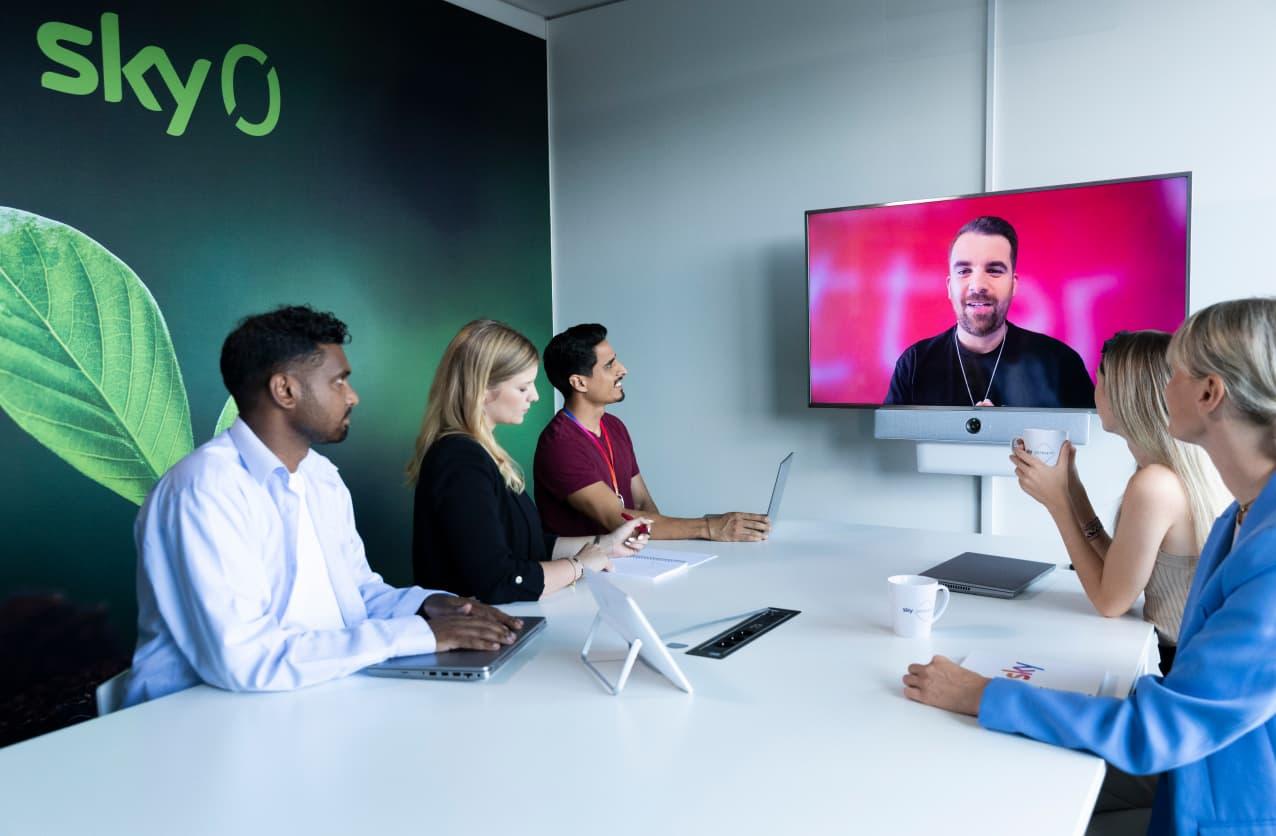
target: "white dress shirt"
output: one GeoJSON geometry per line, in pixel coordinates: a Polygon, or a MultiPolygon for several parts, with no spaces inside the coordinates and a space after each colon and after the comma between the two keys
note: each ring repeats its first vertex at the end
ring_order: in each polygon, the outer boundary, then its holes
{"type": "Polygon", "coordinates": [[[134,524],[138,561],[139,634],[125,704],[131,705],[202,683],[234,691],[287,690],[341,677],[391,657],[434,652],[435,639],[427,623],[415,613],[431,592],[417,587],[396,590],[370,569],[355,526],[351,498],[334,465],[312,449],[297,468],[306,481],[305,502],[341,621],[329,629],[306,628],[290,623],[286,613],[299,576],[298,539],[301,500],[288,486],[288,470],[241,419],[175,465],[151,490],[134,524]]]}
{"type": "Polygon", "coordinates": [[[306,480],[300,471],[288,474],[288,487],[298,498],[298,523],[296,529],[296,573],[282,620],[284,626],[302,630],[337,629],[345,626],[327,569],[322,549],[306,499],[306,480]]]}

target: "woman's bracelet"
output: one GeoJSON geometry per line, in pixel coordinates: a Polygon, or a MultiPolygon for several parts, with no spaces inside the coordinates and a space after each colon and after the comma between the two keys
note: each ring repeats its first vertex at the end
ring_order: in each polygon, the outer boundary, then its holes
{"type": "Polygon", "coordinates": [[[1082,527],[1082,532],[1086,540],[1090,541],[1098,538],[1104,531],[1104,527],[1099,517],[1095,516],[1093,519],[1082,527]]]}
{"type": "Polygon", "coordinates": [[[569,586],[574,587],[576,584],[583,576],[584,571],[582,566],[577,558],[573,556],[569,556],[566,558],[570,563],[573,576],[569,586]]]}

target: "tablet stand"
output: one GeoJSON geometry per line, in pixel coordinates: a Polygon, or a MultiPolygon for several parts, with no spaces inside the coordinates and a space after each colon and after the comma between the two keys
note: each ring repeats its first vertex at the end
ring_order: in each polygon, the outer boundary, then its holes
{"type": "Polygon", "coordinates": [[[629,645],[629,649],[619,677],[615,684],[611,683],[606,677],[587,657],[598,628],[603,620],[601,611],[595,617],[580,653],[580,657],[585,666],[595,675],[613,697],[619,694],[624,688],[643,644],[641,639],[634,639],[629,645]]]}

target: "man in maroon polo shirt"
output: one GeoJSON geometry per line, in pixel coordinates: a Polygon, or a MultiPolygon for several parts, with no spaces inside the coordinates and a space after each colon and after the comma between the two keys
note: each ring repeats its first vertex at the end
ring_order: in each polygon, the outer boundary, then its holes
{"type": "Polygon", "coordinates": [[[629,433],[620,419],[606,413],[607,405],[624,400],[623,380],[627,371],[606,339],[607,330],[599,324],[582,324],[556,335],[545,349],[543,363],[549,382],[564,395],[565,404],[540,434],[534,461],[535,499],[545,529],[559,536],[583,536],[607,533],[622,525],[626,515],[652,518],[651,537],[658,539],[702,539],[732,541],[758,541],[766,539],[771,526],[766,516],[740,512],[706,515],[697,519],[661,515],[641,476],[629,433]]]}

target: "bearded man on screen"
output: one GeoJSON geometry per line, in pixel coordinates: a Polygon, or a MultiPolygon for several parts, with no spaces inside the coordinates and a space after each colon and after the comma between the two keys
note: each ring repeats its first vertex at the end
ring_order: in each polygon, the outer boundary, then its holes
{"type": "Polygon", "coordinates": [[[1015,326],[1007,318],[1017,285],[1018,234],[1009,222],[997,216],[981,216],[962,225],[950,246],[947,294],[957,320],[955,325],[940,334],[913,344],[898,358],[884,404],[975,407],[1002,406],[1041,408],[1094,408],[1094,385],[1078,353],[1058,339],[1015,326]]]}

